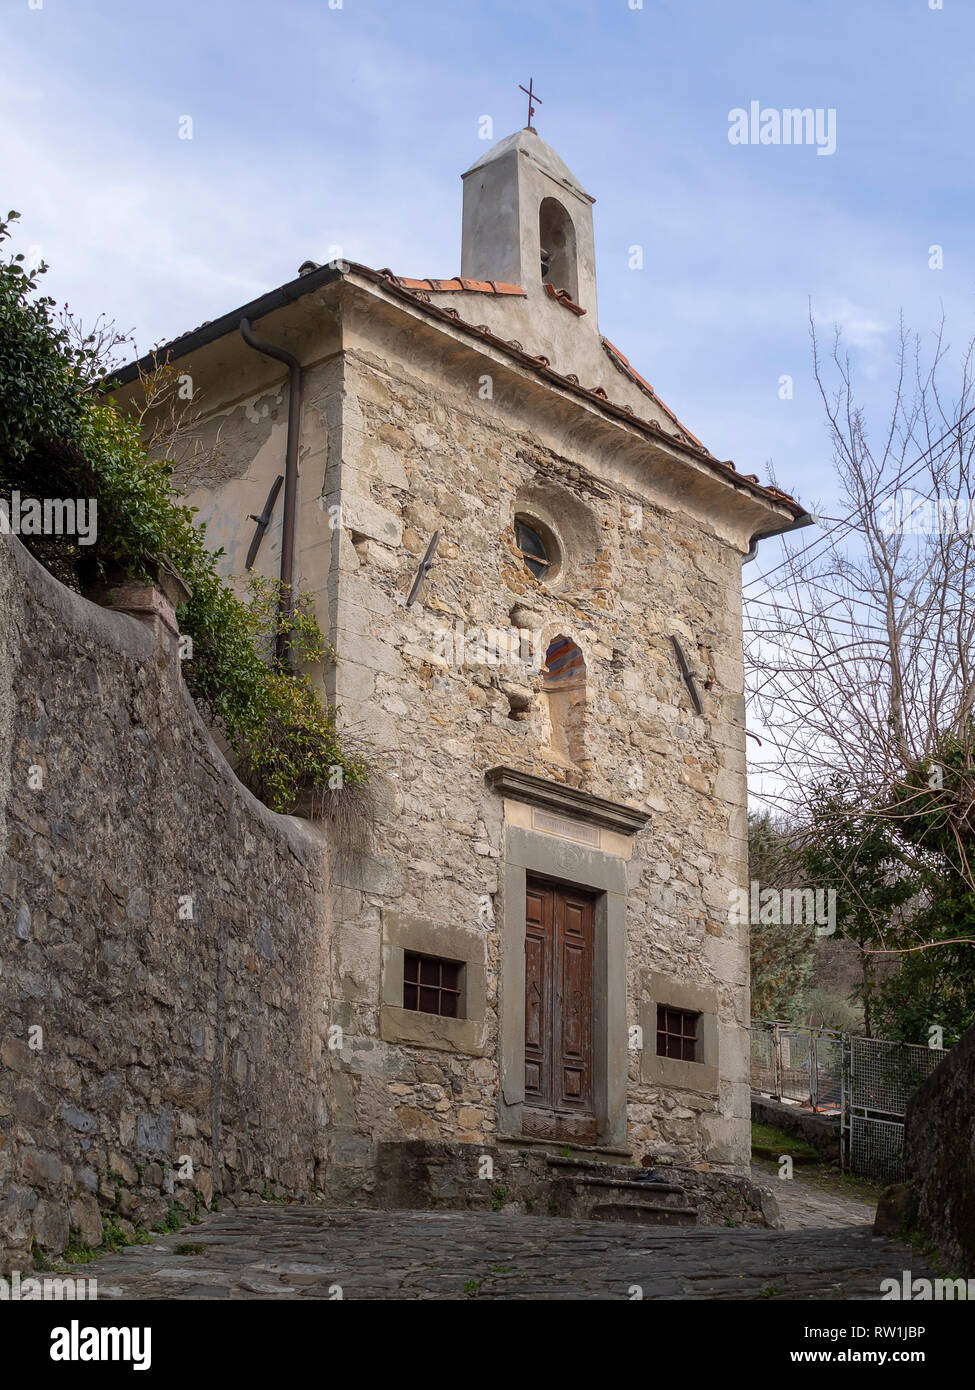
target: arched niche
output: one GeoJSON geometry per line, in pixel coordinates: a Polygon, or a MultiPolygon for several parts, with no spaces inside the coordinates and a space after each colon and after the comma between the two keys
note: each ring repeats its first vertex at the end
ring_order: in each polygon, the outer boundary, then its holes
{"type": "Polygon", "coordinates": [[[550,729],[549,748],[558,760],[578,766],[585,760],[586,665],[583,653],[570,636],[559,634],[551,639],[547,646],[542,672],[541,694],[547,710],[550,729]]]}
{"type": "Polygon", "coordinates": [[[553,289],[567,291],[571,299],[576,301],[578,296],[577,251],[575,227],[567,210],[556,198],[546,197],[541,201],[539,209],[539,237],[542,281],[552,285],[553,289]]]}

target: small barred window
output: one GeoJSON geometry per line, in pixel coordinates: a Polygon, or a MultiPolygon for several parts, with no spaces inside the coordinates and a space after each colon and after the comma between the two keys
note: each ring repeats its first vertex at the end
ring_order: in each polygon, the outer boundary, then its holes
{"type": "Polygon", "coordinates": [[[461,978],[463,963],[441,959],[412,952],[404,952],[404,985],[403,1008],[450,1018],[460,1018],[461,978]]]}
{"type": "Polygon", "coordinates": [[[700,1014],[660,1005],[657,1010],[657,1055],[687,1061],[697,1061],[697,1033],[700,1014]]]}

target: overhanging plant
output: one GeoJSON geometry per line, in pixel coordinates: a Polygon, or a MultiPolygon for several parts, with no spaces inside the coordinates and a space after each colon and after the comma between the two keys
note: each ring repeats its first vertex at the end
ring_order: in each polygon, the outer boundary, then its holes
{"type": "MultiPolygon", "coordinates": [[[[278,606],[273,586],[253,586],[250,603],[242,601],[217,572],[222,551],[207,548],[205,526],[199,525],[173,485],[174,462],[149,456],[136,423],[103,396],[105,370],[94,334],[76,343],[57,317],[54,299],[39,293],[39,280],[48,267],[26,268],[22,255],[0,257],[0,495],[95,499],[97,503],[97,535],[92,546],[82,548],[69,537],[22,537],[24,543],[60,580],[79,590],[96,577],[123,575],[151,580],[154,564],[165,557],[192,591],[177,615],[182,632],[192,640],[192,658],[181,664],[187,685],[209,721],[218,727],[239,759],[242,776],[277,811],[290,811],[312,798],[320,813],[335,805],[335,793],[364,785],[369,778],[365,763],[342,748],[335,711],[324,703],[307,675],[281,670],[267,657],[268,622],[278,606]]],[[[320,662],[330,654],[308,602],[300,599],[292,606],[288,639],[296,663],[320,662]]],[[[0,223],[0,244],[8,239],[16,212],[0,223]]]]}

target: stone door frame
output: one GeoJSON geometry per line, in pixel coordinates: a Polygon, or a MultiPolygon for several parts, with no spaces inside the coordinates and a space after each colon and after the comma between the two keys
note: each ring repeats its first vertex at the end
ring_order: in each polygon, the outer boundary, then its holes
{"type": "Polygon", "coordinates": [[[525,951],[527,878],[532,875],[595,892],[593,979],[593,1093],[598,1145],[618,1149],[626,1144],[627,1049],[625,908],[627,885],[627,863],[622,857],[583,847],[557,837],[506,824],[505,837],[501,936],[499,1132],[503,1137],[520,1138],[525,1094],[525,951]]]}

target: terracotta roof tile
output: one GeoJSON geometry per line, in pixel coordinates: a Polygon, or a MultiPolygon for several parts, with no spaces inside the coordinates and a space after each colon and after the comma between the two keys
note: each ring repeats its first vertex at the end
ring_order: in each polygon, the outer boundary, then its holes
{"type": "Polygon", "coordinates": [[[685,427],[675,414],[660,398],[649,383],[635,370],[622,352],[607,339],[602,338],[603,345],[611,360],[628,376],[644,389],[675,423],[683,434],[699,448],[710,455],[710,451],[685,427]]]}
{"type": "Polygon", "coordinates": [[[563,289],[557,289],[547,282],[545,288],[548,295],[577,316],[584,316],[587,311],[571,299],[567,291],[563,289]]]}
{"type": "Polygon", "coordinates": [[[389,272],[389,277],[408,290],[442,293],[449,292],[462,292],[525,296],[526,292],[523,286],[500,282],[475,280],[457,277],[450,279],[416,279],[396,276],[389,272]]]}

